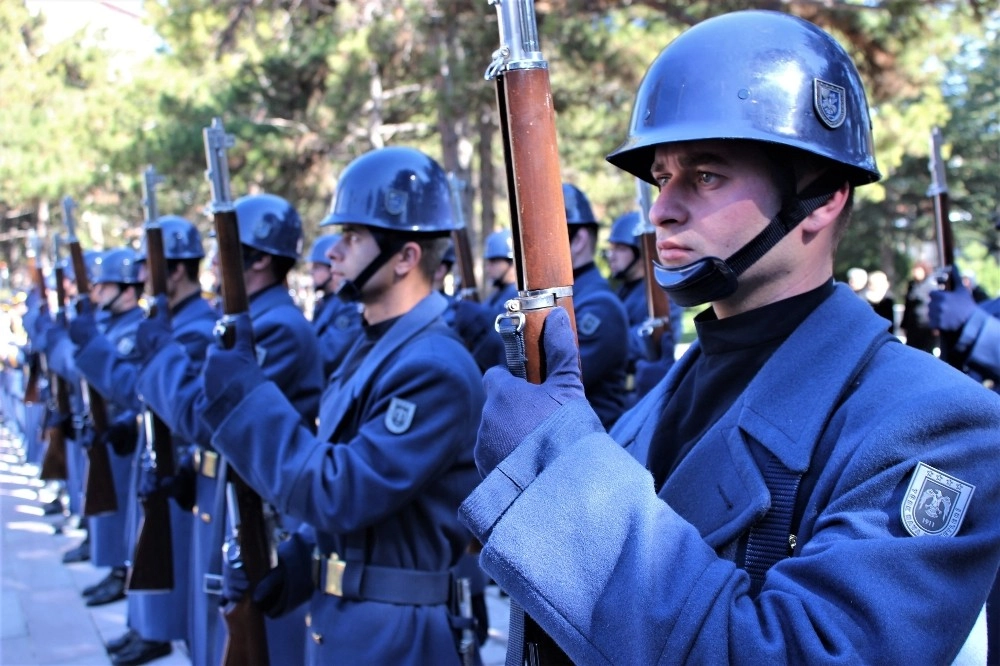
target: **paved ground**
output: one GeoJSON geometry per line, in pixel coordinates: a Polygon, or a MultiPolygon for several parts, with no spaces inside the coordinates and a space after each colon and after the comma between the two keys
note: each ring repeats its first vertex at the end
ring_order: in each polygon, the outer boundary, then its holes
{"type": "MultiPolygon", "coordinates": [[[[73,666],[106,665],[110,663],[103,644],[125,632],[125,600],[91,609],[86,607],[80,593],[83,588],[100,580],[107,573],[86,563],[64,565],[61,561],[63,552],[75,546],[82,538],[82,532],[73,528],[62,516],[44,516],[41,505],[53,497],[37,478],[37,468],[22,462],[20,449],[0,431],[0,518],[3,526],[0,538],[0,664],[8,666],[61,665],[73,666]]],[[[492,635],[482,651],[485,666],[503,665],[509,605],[506,599],[499,596],[494,586],[487,590],[492,635]]],[[[183,644],[178,641],[172,654],[152,663],[158,666],[189,664],[183,644]]]]}

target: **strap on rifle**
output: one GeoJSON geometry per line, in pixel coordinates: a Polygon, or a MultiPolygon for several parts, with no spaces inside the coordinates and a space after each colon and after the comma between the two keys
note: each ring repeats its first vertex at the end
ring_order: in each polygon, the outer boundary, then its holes
{"type": "Polygon", "coordinates": [[[506,366],[512,374],[522,379],[526,379],[524,337],[523,339],[524,317],[519,313],[508,313],[497,316],[494,329],[499,333],[504,346],[506,366]]]}

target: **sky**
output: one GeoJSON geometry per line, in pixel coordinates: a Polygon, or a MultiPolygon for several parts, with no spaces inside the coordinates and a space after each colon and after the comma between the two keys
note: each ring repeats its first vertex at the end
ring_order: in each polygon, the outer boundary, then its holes
{"type": "Polygon", "coordinates": [[[45,36],[48,41],[55,42],[65,40],[82,28],[88,27],[94,30],[105,30],[109,42],[122,52],[130,54],[149,54],[155,50],[160,41],[151,28],[142,24],[143,0],[25,0],[25,5],[32,13],[39,12],[44,14],[46,21],[45,36]]]}

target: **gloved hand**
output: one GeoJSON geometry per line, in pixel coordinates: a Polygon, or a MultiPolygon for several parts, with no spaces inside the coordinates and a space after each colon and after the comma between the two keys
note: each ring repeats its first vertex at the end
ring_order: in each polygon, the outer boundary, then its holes
{"type": "Polygon", "coordinates": [[[674,363],[674,341],[668,330],[661,336],[659,359],[652,361],[644,359],[637,359],[635,370],[635,387],[636,395],[640,399],[648,393],[666,374],[674,363]]]}
{"type": "Polygon", "coordinates": [[[142,363],[151,358],[153,354],[172,340],[172,328],[168,300],[166,296],[161,294],[155,298],[154,314],[140,322],[137,329],[135,339],[136,351],[142,363]]]}
{"type": "MultiPolygon", "coordinates": [[[[288,568],[281,557],[281,546],[279,546],[278,565],[266,574],[252,591],[252,602],[270,617],[278,617],[291,608],[285,608],[280,602],[284,595],[288,568]]],[[[239,603],[249,591],[251,586],[241,560],[237,560],[233,555],[235,541],[231,540],[226,543],[223,555],[222,588],[222,605],[239,603]]]]}
{"type": "Polygon", "coordinates": [[[115,453],[120,456],[130,455],[136,450],[138,438],[138,426],[134,414],[128,414],[111,421],[101,437],[101,443],[110,446],[115,453]]]}
{"type": "Polygon", "coordinates": [[[34,326],[32,331],[30,331],[30,336],[32,340],[44,340],[48,330],[54,325],[54,321],[50,315],[48,306],[43,301],[34,321],[34,326]]]}
{"type": "Polygon", "coordinates": [[[230,537],[224,544],[222,562],[222,605],[235,604],[241,601],[251,587],[239,552],[239,548],[234,538],[230,537]]]}
{"type": "Polygon", "coordinates": [[[44,346],[44,351],[47,353],[54,351],[59,342],[67,335],[66,327],[58,324],[53,324],[51,327],[47,328],[44,339],[41,346],[44,346]]]}
{"type": "Polygon", "coordinates": [[[493,331],[492,322],[482,305],[471,300],[458,300],[453,303],[454,315],[454,326],[455,330],[470,349],[477,345],[481,337],[493,331]]]}
{"type": "Polygon", "coordinates": [[[930,301],[928,311],[928,316],[931,327],[943,331],[960,331],[976,309],[977,305],[971,293],[962,283],[961,276],[956,267],[952,267],[952,282],[954,286],[954,291],[937,290],[930,293],[930,301]]]}
{"type": "Polygon", "coordinates": [[[93,312],[88,311],[78,314],[69,324],[69,336],[73,343],[78,347],[82,347],[95,337],[100,335],[93,312]]]}
{"type": "Polygon", "coordinates": [[[505,367],[499,366],[490,369],[484,376],[486,399],[475,449],[475,460],[481,475],[486,476],[536,428],[562,405],[573,400],[584,398],[578,352],[568,315],[564,309],[557,307],[547,316],[543,325],[542,339],[548,375],[542,384],[534,385],[512,375],[505,367]]]}
{"type": "Polygon", "coordinates": [[[161,476],[153,469],[146,466],[141,466],[137,492],[140,498],[146,499],[154,494],[161,493],[173,498],[177,504],[182,510],[189,511],[194,507],[196,494],[196,475],[194,470],[192,457],[190,453],[184,453],[176,464],[174,475],[161,476]]]}
{"type": "Polygon", "coordinates": [[[231,349],[223,349],[221,345],[215,345],[208,348],[202,375],[205,396],[210,405],[227,393],[227,404],[234,406],[248,393],[265,379],[257,361],[252,341],[252,323],[248,313],[242,313],[231,318],[227,326],[235,329],[235,343],[231,349]]]}

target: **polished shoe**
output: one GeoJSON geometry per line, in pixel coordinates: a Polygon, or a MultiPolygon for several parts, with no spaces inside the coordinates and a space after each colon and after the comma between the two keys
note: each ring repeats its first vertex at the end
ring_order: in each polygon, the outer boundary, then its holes
{"type": "Polygon", "coordinates": [[[78,546],[64,553],[62,562],[65,564],[83,562],[90,560],[90,542],[88,537],[83,540],[78,546]]]}
{"type": "Polygon", "coordinates": [[[110,654],[119,652],[128,647],[133,643],[141,640],[139,635],[134,629],[128,629],[123,635],[106,643],[106,651],[110,654]]]}
{"type": "Polygon", "coordinates": [[[140,639],[133,642],[126,648],[113,654],[111,659],[113,666],[138,666],[171,654],[172,649],[171,642],[153,642],[140,639]]]}
{"type": "Polygon", "coordinates": [[[111,579],[116,576],[116,570],[113,568],[108,574],[107,576],[96,583],[86,587],[81,592],[81,596],[88,597],[94,594],[100,588],[108,585],[110,580],[111,579]]]}
{"type": "Polygon", "coordinates": [[[102,581],[90,595],[86,595],[86,601],[85,605],[89,607],[107,604],[125,598],[125,568],[115,568],[104,581],[102,581]]]}
{"type": "Polygon", "coordinates": [[[64,507],[60,499],[56,498],[49,502],[43,504],[42,507],[44,515],[56,515],[64,513],[64,507]]]}

